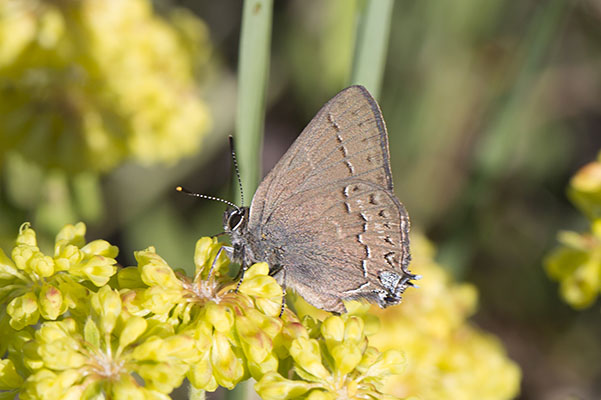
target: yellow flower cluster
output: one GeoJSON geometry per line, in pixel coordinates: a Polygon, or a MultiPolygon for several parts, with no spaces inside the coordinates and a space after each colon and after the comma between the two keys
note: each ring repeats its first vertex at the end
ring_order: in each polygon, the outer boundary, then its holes
{"type": "Polygon", "coordinates": [[[343,399],[389,399],[395,397],[382,394],[383,378],[401,373],[405,364],[403,355],[395,349],[380,353],[376,348],[368,346],[368,341],[364,331],[364,324],[361,318],[347,315],[343,316],[330,316],[317,326],[314,321],[305,321],[318,335],[315,339],[307,332],[293,340],[288,350],[294,364],[294,371],[299,379],[289,379],[274,371],[265,374],[254,387],[264,400],[290,399],[330,400],[343,399]]]}
{"type": "Polygon", "coordinates": [[[85,322],[69,318],[60,321],[44,323],[37,333],[25,363],[34,372],[25,383],[25,398],[75,399],[88,398],[140,399],[149,398],[164,398],[162,393],[168,393],[181,384],[189,365],[197,361],[199,356],[192,338],[184,335],[175,335],[171,326],[132,315],[122,310],[122,304],[119,293],[104,285],[99,291],[90,297],[91,311],[85,322]],[[144,380],[143,387],[136,380],[134,373],[144,380]]]}
{"type": "Polygon", "coordinates": [[[176,274],[162,258],[156,254],[153,248],[137,252],[138,267],[123,269],[118,276],[120,284],[138,288],[123,293],[126,308],[133,314],[167,323],[193,338],[202,358],[191,367],[188,377],[195,387],[212,391],[221,386],[231,389],[240,381],[250,376],[259,377],[266,371],[276,369],[278,365],[277,357],[273,354],[275,337],[280,334],[283,326],[290,318],[289,311],[280,318],[283,290],[272,277],[268,276],[268,267],[266,263],[254,264],[245,274],[243,281],[236,292],[236,284],[227,274],[228,261],[216,239],[204,237],[197,241],[195,256],[196,275],[191,279],[182,274],[176,274]]]}
{"type": "Polygon", "coordinates": [[[569,232],[559,232],[560,245],[546,258],[545,263],[546,271],[551,278],[560,282],[560,292],[565,301],[573,307],[578,308],[584,308],[590,306],[596,299],[601,291],[601,154],[598,160],[582,167],[571,180],[568,192],[570,199],[587,217],[590,221],[590,231],[585,233],[569,232]]]}
{"type": "Polygon", "coordinates": [[[83,238],[86,229],[84,224],[68,225],[57,235],[53,258],[41,252],[37,245],[35,233],[26,222],[22,225],[10,259],[0,248],[0,304],[7,304],[6,315],[1,315],[0,319],[9,318],[9,324],[13,329],[18,330],[37,323],[40,317],[46,320],[55,320],[69,309],[73,310],[86,301],[89,290],[85,284],[89,282],[98,287],[105,285],[116,271],[115,258],[119,250],[102,239],[86,244],[83,238]]]}
{"type": "Polygon", "coordinates": [[[251,376],[260,379],[265,372],[277,370],[279,363],[278,355],[304,329],[292,312],[287,309],[281,317],[282,289],[269,274],[267,264],[252,265],[239,288],[227,274],[228,261],[215,239],[203,238],[198,241],[195,255],[196,273],[193,279],[176,272],[151,248],[135,253],[139,266],[121,269],[114,280],[116,248],[101,240],[85,244],[85,225],[66,226],[57,236],[54,257],[47,256],[38,249],[34,232],[27,224],[23,224],[10,258],[0,251],[0,278],[3,284],[1,302],[8,305],[7,314],[0,322],[3,338],[1,352],[9,356],[0,362],[0,397],[19,395],[22,399],[97,398],[163,398],[187,377],[196,389],[213,390],[220,385],[231,389],[240,381],[251,376]]]}
{"type": "Polygon", "coordinates": [[[399,349],[403,351],[407,360],[406,372],[400,376],[388,378],[385,387],[385,392],[401,397],[415,396],[421,399],[510,399],[515,397],[519,390],[521,373],[519,367],[507,357],[501,343],[493,336],[482,332],[465,320],[475,311],[477,296],[475,288],[471,285],[453,283],[447,272],[433,261],[433,251],[429,243],[422,237],[414,236],[412,243],[413,262],[412,269],[417,270],[423,277],[418,290],[406,291],[402,305],[381,310],[375,307],[370,311],[380,317],[380,330],[370,338],[370,343],[380,350],[399,349]]]}
{"type": "Polygon", "coordinates": [[[194,260],[196,269],[193,278],[174,270],[151,248],[136,253],[137,266],[120,269],[115,276],[116,248],[102,240],[84,243],[85,225],[66,226],[57,236],[54,257],[47,256],[38,250],[33,229],[23,224],[10,258],[0,252],[0,303],[8,304],[6,316],[0,319],[1,351],[7,358],[0,360],[0,398],[63,399],[121,398],[162,399],[186,378],[195,389],[213,391],[219,386],[231,388],[250,376],[256,380],[255,390],[265,399],[390,399],[417,395],[422,399],[457,398],[507,399],[517,394],[520,370],[505,357],[500,343],[464,322],[475,308],[475,292],[470,286],[456,286],[433,260],[425,242],[417,240],[415,268],[425,275],[423,289],[406,292],[406,305],[379,311],[381,322],[367,312],[370,306],[356,302],[347,304],[350,313],[340,316],[318,313],[322,320],[306,315],[301,320],[289,309],[282,310],[282,292],[265,263],[254,264],[246,272],[243,282],[239,285],[228,275],[228,260],[216,239],[202,238],[197,242],[194,260]]]}
{"type": "Polygon", "coordinates": [[[57,167],[73,172],[84,170],[107,171],[125,159],[134,159],[145,163],[174,161],[197,150],[202,134],[208,130],[209,118],[206,106],[200,98],[194,76],[207,59],[209,49],[207,29],[195,16],[180,10],[172,14],[170,22],[154,14],[149,0],[87,0],[75,1],[8,0],[0,2],[0,118],[0,159],[7,150],[13,149],[44,167],[57,167]]]}
{"type": "MultiPolygon", "coordinates": [[[[25,222],[21,227],[14,247],[10,253],[10,259],[0,248],[0,308],[6,311],[0,313],[0,355],[8,354],[8,358],[0,361],[0,391],[5,391],[6,398],[21,392],[21,398],[27,398],[25,388],[31,386],[33,372],[43,367],[43,361],[29,362],[25,360],[38,358],[34,338],[47,326],[66,323],[68,314],[74,318],[85,319],[90,313],[90,293],[100,287],[104,287],[117,270],[115,258],[119,250],[104,240],[96,240],[86,244],[84,236],[87,227],[82,223],[65,226],[56,237],[53,256],[46,255],[38,247],[35,231],[25,222]],[[58,322],[43,322],[61,320],[58,322]]],[[[48,354],[61,358],[61,347],[54,347],[48,354]]],[[[50,334],[48,343],[53,342],[56,337],[50,334]]]]}

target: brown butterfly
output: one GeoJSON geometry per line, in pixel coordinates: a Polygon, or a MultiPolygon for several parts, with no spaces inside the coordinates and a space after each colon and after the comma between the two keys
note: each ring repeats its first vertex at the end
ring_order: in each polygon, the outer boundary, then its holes
{"type": "Polygon", "coordinates": [[[284,288],[292,288],[307,301],[320,309],[340,313],[347,312],[342,300],[366,299],[377,304],[382,308],[399,303],[403,292],[417,276],[409,272],[409,217],[404,207],[394,194],[390,167],[387,131],[379,106],[369,92],[362,86],[352,86],[345,89],[324,105],[286,153],[258,187],[250,207],[237,207],[227,210],[224,215],[224,229],[231,237],[232,247],[227,249],[230,256],[242,265],[242,272],[253,263],[264,261],[270,265],[270,272],[284,288]]]}

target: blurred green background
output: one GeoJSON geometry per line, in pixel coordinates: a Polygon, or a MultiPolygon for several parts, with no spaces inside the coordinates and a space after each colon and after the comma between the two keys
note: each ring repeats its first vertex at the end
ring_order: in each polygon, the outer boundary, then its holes
{"type": "MultiPolygon", "coordinates": [[[[541,261],[555,245],[558,229],[586,230],[587,221],[568,201],[565,192],[570,177],[583,165],[595,158],[601,146],[601,0],[525,0],[521,2],[465,0],[446,1],[395,0],[385,69],[379,101],[388,127],[396,193],[411,214],[413,230],[425,233],[438,246],[440,263],[450,268],[457,279],[475,283],[480,290],[480,309],[475,322],[500,337],[523,371],[522,399],[601,398],[601,320],[598,304],[576,312],[558,298],[557,285],[546,277],[541,261]]],[[[184,135],[189,128],[203,133],[201,145],[182,143],[187,137],[159,140],[156,149],[136,141],[141,157],[126,148],[130,118],[142,118],[126,107],[115,111],[118,90],[98,94],[95,89],[105,87],[104,78],[120,89],[129,78],[109,60],[91,88],[67,90],[74,77],[55,80],[52,95],[35,93],[38,102],[52,101],[53,107],[44,108],[28,98],[23,85],[14,88],[12,82],[32,82],[33,71],[50,53],[41,52],[7,70],[11,55],[0,51],[1,109],[0,154],[0,245],[8,249],[22,221],[31,221],[48,246],[60,226],[80,220],[87,222],[89,240],[102,237],[119,246],[121,265],[133,265],[133,251],[154,245],[171,266],[189,268],[196,238],[221,232],[222,203],[190,200],[173,189],[180,184],[194,191],[234,200],[237,195],[231,172],[226,136],[234,132],[236,109],[236,79],[242,8],[242,1],[156,0],[149,12],[181,29],[180,50],[190,54],[190,80],[181,84],[193,86],[207,114],[207,123],[174,125],[171,129],[184,135]],[[36,128],[5,116],[31,106],[30,117],[55,113],[65,118],[82,110],[100,110],[116,117],[112,126],[125,126],[112,139],[116,145],[90,158],[115,160],[99,166],[83,158],[61,163],[80,154],[77,145],[56,153],[60,146],[36,148],[36,128]],[[185,149],[173,156],[144,157],[181,145],[185,149]],[[51,97],[55,92],[68,94],[75,111],[51,97]],[[197,26],[193,16],[200,18],[206,27],[197,26]],[[94,103],[90,108],[78,107],[83,102],[94,103]]],[[[275,2],[263,156],[263,173],[271,168],[321,106],[350,81],[358,0],[281,0],[275,2]]],[[[0,39],[17,34],[10,19],[10,7],[3,6],[0,39]]],[[[88,129],[88,118],[58,129],[57,138],[69,129],[88,129]]],[[[138,107],[158,107],[151,95],[131,103],[138,107]]],[[[103,40],[120,42],[124,32],[105,30],[103,40]]],[[[65,59],[58,58],[43,68],[65,68],[65,59]]],[[[77,62],[99,62],[91,50],[77,62]]],[[[167,108],[161,112],[182,112],[167,108]]]]}

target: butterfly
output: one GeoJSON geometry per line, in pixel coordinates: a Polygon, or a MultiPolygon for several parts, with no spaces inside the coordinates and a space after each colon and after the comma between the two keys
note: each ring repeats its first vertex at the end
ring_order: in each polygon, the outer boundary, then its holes
{"type": "Polygon", "coordinates": [[[260,184],[249,207],[231,207],[224,213],[224,231],[230,235],[232,246],[227,248],[230,257],[242,265],[242,276],[245,269],[256,262],[267,262],[272,276],[285,288],[291,288],[316,308],[338,313],[347,312],[343,300],[367,299],[383,308],[400,302],[402,292],[420,277],[409,272],[410,253],[409,244],[410,221],[406,209],[394,194],[390,164],[387,131],[379,106],[369,92],[363,86],[349,86],[325,104],[284,155],[260,184]]]}

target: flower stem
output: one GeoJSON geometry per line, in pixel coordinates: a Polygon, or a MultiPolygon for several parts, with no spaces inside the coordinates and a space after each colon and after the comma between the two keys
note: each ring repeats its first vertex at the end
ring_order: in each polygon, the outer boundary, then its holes
{"type": "Polygon", "coordinates": [[[394,0],[367,0],[363,7],[358,7],[359,19],[355,40],[355,51],[351,76],[351,83],[364,85],[376,99],[378,98],[382,81],[388,46],[388,41],[390,30],[390,25],[392,14],[392,9],[394,4],[394,0]]]}
{"type": "Polygon", "coordinates": [[[238,94],[235,144],[240,166],[240,171],[243,187],[248,195],[252,195],[256,189],[261,177],[262,141],[263,135],[267,81],[269,71],[272,7],[272,0],[245,0],[244,3],[239,54],[239,68],[238,77],[239,85],[238,94]]]}
{"type": "Polygon", "coordinates": [[[195,388],[192,384],[189,384],[189,400],[205,400],[206,396],[206,392],[204,390],[195,388]]]}

